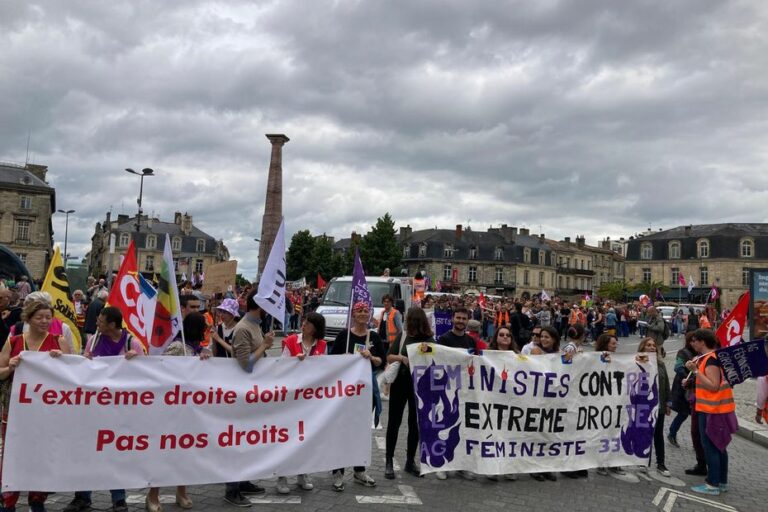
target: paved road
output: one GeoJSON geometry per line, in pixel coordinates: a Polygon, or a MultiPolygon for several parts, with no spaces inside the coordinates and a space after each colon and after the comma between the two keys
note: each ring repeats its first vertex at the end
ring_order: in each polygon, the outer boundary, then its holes
{"type": "MultiPolygon", "coordinates": [[[[736,436],[729,447],[731,491],[721,497],[704,499],[690,493],[687,487],[701,482],[701,478],[684,476],[684,470],[694,462],[687,421],[678,436],[681,448],[667,447],[667,465],[674,477],[669,479],[659,476],[652,471],[647,476],[633,469],[634,483],[597,475],[593,470],[587,480],[571,480],[561,476],[557,482],[537,482],[524,475],[514,482],[504,481],[494,482],[481,477],[472,482],[455,477],[441,482],[432,477],[418,478],[399,472],[397,480],[389,481],[383,478],[384,452],[384,430],[373,430],[374,465],[369,469],[378,484],[375,488],[365,488],[351,482],[351,472],[347,473],[346,491],[338,494],[332,490],[330,473],[314,475],[316,488],[309,492],[297,490],[287,497],[276,494],[274,481],[260,481],[268,489],[265,497],[252,500],[256,503],[251,510],[298,511],[368,511],[418,510],[473,511],[509,510],[566,512],[617,511],[696,511],[765,512],[766,484],[765,470],[768,450],[736,436]]],[[[223,503],[223,484],[190,488],[190,494],[195,503],[194,510],[233,512],[236,508],[223,503]]],[[[128,491],[131,510],[143,510],[144,490],[128,491]]],[[[71,498],[71,494],[61,493],[51,496],[49,510],[59,511],[71,498]]],[[[107,511],[110,507],[108,492],[96,492],[94,496],[94,508],[107,511]]],[[[621,340],[619,352],[630,353],[636,351],[638,337],[621,340]]],[[[673,364],[674,353],[682,342],[672,339],[667,342],[668,364],[673,364]]],[[[173,502],[173,489],[164,489],[167,501],[165,511],[181,511],[173,502]]],[[[403,463],[405,431],[400,436],[397,455],[403,463]]],[[[386,401],[383,423],[386,424],[386,401]]]]}

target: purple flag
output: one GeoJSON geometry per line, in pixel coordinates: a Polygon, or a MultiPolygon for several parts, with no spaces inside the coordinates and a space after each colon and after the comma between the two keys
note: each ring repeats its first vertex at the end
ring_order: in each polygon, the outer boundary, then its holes
{"type": "MultiPolygon", "coordinates": [[[[365,302],[368,306],[372,318],[373,312],[373,306],[371,296],[368,289],[364,271],[360,257],[358,248],[356,248],[352,280],[350,306],[349,310],[351,318],[352,307],[359,302],[365,302]]],[[[347,325],[351,325],[350,321],[347,325]]]]}

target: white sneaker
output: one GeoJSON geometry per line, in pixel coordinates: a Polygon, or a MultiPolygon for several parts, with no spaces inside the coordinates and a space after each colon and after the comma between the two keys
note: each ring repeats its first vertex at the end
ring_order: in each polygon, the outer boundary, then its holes
{"type": "Polygon", "coordinates": [[[376,484],[375,480],[371,477],[364,471],[360,472],[355,472],[353,478],[355,482],[368,487],[374,487],[376,484]]]}
{"type": "Polygon", "coordinates": [[[300,487],[304,490],[308,491],[313,489],[314,487],[310,476],[305,474],[300,474],[297,478],[297,482],[300,487]]]}
{"type": "Polygon", "coordinates": [[[608,469],[604,467],[599,467],[596,472],[597,472],[598,475],[604,476],[608,476],[608,469]]]}
{"type": "Polygon", "coordinates": [[[343,473],[339,472],[335,474],[334,475],[334,480],[332,485],[334,490],[338,492],[344,491],[345,486],[344,485],[344,477],[343,473]]]}
{"type": "Polygon", "coordinates": [[[278,477],[277,482],[276,489],[279,495],[280,494],[289,494],[290,492],[290,488],[288,484],[287,477],[278,477]]]}
{"type": "Polygon", "coordinates": [[[462,477],[467,480],[474,480],[476,479],[476,475],[472,472],[467,470],[462,470],[457,473],[462,477]]]}
{"type": "Polygon", "coordinates": [[[609,468],[609,471],[615,474],[620,475],[625,475],[627,474],[625,470],[621,467],[611,467],[613,468],[609,468]]]}
{"type": "Polygon", "coordinates": [[[447,473],[444,471],[439,471],[435,472],[435,475],[438,480],[446,480],[447,478],[447,473]]]}
{"type": "Polygon", "coordinates": [[[506,480],[511,481],[517,481],[518,479],[518,475],[516,474],[505,474],[504,476],[506,480]]]}

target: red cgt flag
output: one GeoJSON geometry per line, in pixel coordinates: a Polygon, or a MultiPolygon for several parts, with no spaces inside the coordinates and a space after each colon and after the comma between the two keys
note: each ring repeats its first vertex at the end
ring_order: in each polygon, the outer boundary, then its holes
{"type": "Polygon", "coordinates": [[[483,293],[482,290],[477,301],[480,306],[484,309],[486,308],[486,298],[483,293]]]}
{"type": "Polygon", "coordinates": [[[131,334],[141,341],[145,348],[148,346],[146,327],[142,305],[143,304],[141,288],[139,283],[136,256],[133,239],[127,249],[123,260],[110,292],[107,305],[115,307],[122,313],[125,326],[131,334]]]}
{"type": "Polygon", "coordinates": [[[741,298],[733,310],[716,331],[716,335],[719,340],[722,347],[726,347],[737,344],[743,341],[742,338],[746,324],[750,298],[750,293],[746,292],[741,298]]]}
{"type": "Polygon", "coordinates": [[[317,289],[324,289],[327,283],[326,282],[322,277],[320,273],[318,273],[317,276],[317,289]]]}

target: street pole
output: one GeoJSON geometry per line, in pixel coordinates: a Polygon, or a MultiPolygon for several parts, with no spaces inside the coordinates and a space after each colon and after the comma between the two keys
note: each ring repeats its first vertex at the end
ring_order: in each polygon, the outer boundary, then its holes
{"type": "Polygon", "coordinates": [[[125,171],[140,177],[140,192],[137,200],[138,206],[138,212],[136,222],[136,238],[135,242],[136,260],[139,274],[141,271],[141,263],[139,255],[139,250],[138,235],[140,231],[141,219],[142,214],[143,180],[145,176],[154,176],[154,170],[150,168],[145,168],[140,172],[135,171],[126,167],[125,171]]]}
{"type": "Polygon", "coordinates": [[[68,251],[67,253],[68,245],[68,218],[70,213],[75,213],[75,209],[65,210],[58,209],[57,212],[65,214],[65,234],[64,253],[63,257],[65,270],[66,270],[68,261],[68,251]]]}
{"type": "Polygon", "coordinates": [[[111,289],[113,277],[113,258],[115,251],[115,243],[116,237],[115,233],[110,233],[109,238],[109,252],[107,268],[108,266],[107,278],[107,288],[111,289]]]}

